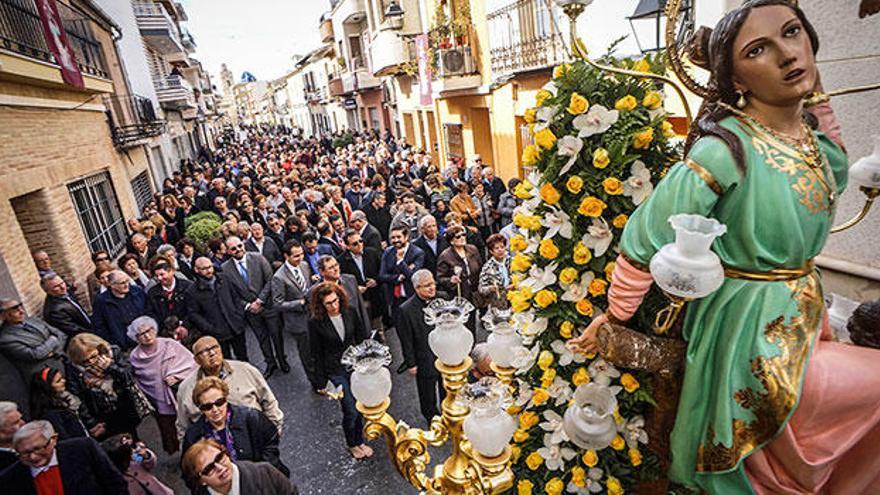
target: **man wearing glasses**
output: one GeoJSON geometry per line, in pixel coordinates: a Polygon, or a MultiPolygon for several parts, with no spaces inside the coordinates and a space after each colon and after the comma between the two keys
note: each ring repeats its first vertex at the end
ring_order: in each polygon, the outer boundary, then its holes
{"type": "Polygon", "coordinates": [[[281,434],[284,416],[272,391],[260,372],[253,366],[245,362],[225,359],[220,344],[214,337],[206,336],[194,342],[192,350],[199,369],[181,382],[177,392],[177,417],[176,426],[178,438],[183,439],[187,428],[197,420],[201,413],[192,398],[192,391],[198,381],[209,376],[215,376],[227,383],[229,389],[228,402],[261,410],[275,426],[281,434]]]}
{"type": "Polygon", "coordinates": [[[120,270],[113,270],[108,276],[109,290],[99,295],[96,299],[92,320],[92,329],[95,334],[103,338],[112,344],[119,346],[123,351],[127,351],[134,347],[136,343],[127,337],[127,326],[136,318],[146,314],[146,294],[140,287],[131,284],[131,280],[127,274],[120,270]]]}
{"type": "Polygon", "coordinates": [[[67,337],[63,332],[34,317],[27,317],[24,307],[19,301],[10,299],[1,299],[0,304],[0,317],[3,323],[0,327],[0,350],[19,371],[26,383],[30,383],[31,376],[36,372],[47,366],[59,369],[63,368],[61,360],[66,345],[67,337]]]}
{"type": "Polygon", "coordinates": [[[4,493],[47,495],[61,494],[68,495],[87,495],[128,493],[127,482],[95,441],[90,438],[77,438],[59,441],[52,425],[47,421],[40,420],[28,423],[21,427],[13,437],[13,446],[20,460],[0,474],[0,484],[4,493]]]}

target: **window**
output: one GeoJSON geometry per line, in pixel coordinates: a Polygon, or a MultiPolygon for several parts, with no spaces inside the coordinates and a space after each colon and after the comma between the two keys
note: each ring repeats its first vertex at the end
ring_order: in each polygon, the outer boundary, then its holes
{"type": "Polygon", "coordinates": [[[131,182],[132,189],[139,212],[143,212],[146,205],[150,202],[152,195],[152,190],[148,173],[149,172],[145,171],[135,177],[131,182]]]}
{"type": "Polygon", "coordinates": [[[120,210],[116,194],[111,183],[109,173],[105,172],[68,184],[68,188],[77,214],[91,251],[104,250],[115,256],[121,252],[124,247],[126,234],[123,216],[120,210]]]}

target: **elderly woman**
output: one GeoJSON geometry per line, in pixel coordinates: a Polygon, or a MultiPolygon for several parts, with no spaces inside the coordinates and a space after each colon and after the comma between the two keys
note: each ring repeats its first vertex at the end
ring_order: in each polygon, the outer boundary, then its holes
{"type": "Polygon", "coordinates": [[[478,283],[482,262],[478,249],[474,246],[467,243],[467,231],[462,225],[454,225],[449,227],[444,234],[450,246],[440,253],[437,262],[437,277],[440,288],[450,296],[459,296],[470,300],[478,288],[478,283]]]}
{"type": "Polygon", "coordinates": [[[197,370],[197,366],[190,351],[176,340],[158,336],[158,323],[148,315],[134,319],[127,329],[127,336],[138,343],[132,351],[129,358],[136,382],[151,401],[156,410],[156,418],[162,439],[163,449],[171,455],[178,450],[179,444],[175,428],[177,402],[175,397],[178,383],[197,370]]]}
{"type": "Polygon", "coordinates": [[[82,333],[72,337],[68,345],[68,354],[72,368],[67,374],[70,391],[81,399],[96,423],[86,425],[97,439],[121,433],[129,433],[137,439],[137,427],[143,418],[152,412],[152,407],[134,380],[128,361],[118,347],[112,346],[105,340],[91,333],[82,333]]]}
{"type": "Polygon", "coordinates": [[[507,291],[511,288],[510,265],[510,258],[508,254],[507,239],[502,235],[497,233],[490,236],[486,242],[489,253],[489,258],[482,268],[479,279],[479,293],[490,307],[504,308],[509,304],[506,297],[507,291]]]}
{"type": "Polygon", "coordinates": [[[119,259],[118,263],[119,269],[126,273],[136,285],[145,290],[150,283],[150,279],[142,269],[137,255],[131,253],[127,253],[119,259]]]}
{"type": "Polygon", "coordinates": [[[196,495],[260,494],[265,495],[298,495],[298,488],[273,466],[264,462],[252,462],[232,459],[230,452],[221,444],[213,440],[200,440],[191,446],[182,456],[181,467],[184,476],[196,495]]]}
{"type": "Polygon", "coordinates": [[[214,440],[225,447],[233,461],[244,460],[256,462],[268,462],[283,472],[285,476],[289,476],[289,470],[279,459],[279,432],[275,425],[258,409],[228,403],[229,389],[227,383],[218,377],[208,376],[198,381],[192,391],[192,399],[201,412],[199,418],[187,428],[183,441],[183,452],[198,441],[204,439],[214,440]]]}

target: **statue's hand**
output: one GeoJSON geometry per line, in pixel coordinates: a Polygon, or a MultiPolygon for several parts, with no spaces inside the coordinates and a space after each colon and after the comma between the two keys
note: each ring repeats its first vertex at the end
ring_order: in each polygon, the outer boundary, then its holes
{"type": "Polygon", "coordinates": [[[603,314],[595,318],[580,336],[572,338],[566,342],[566,346],[573,351],[586,355],[598,352],[598,341],[597,337],[598,331],[601,325],[608,322],[607,316],[603,314]]]}

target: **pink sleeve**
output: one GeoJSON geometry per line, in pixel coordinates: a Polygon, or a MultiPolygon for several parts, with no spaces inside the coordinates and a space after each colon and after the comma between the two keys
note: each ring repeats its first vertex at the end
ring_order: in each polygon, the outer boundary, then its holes
{"type": "Polygon", "coordinates": [[[830,322],[827,310],[823,312],[822,321],[820,327],[820,340],[831,341],[835,341],[837,340],[834,334],[833,329],[830,324],[830,322]]]}
{"type": "Polygon", "coordinates": [[[651,274],[636,267],[620,254],[616,260],[611,283],[608,293],[608,312],[617,320],[623,322],[629,320],[641,304],[653,281],[651,274]]]}
{"type": "Polygon", "coordinates": [[[842,138],[840,125],[836,118],[833,110],[828,102],[826,102],[806,109],[818,119],[818,130],[824,133],[833,141],[845,150],[845,147],[842,138]]]}

